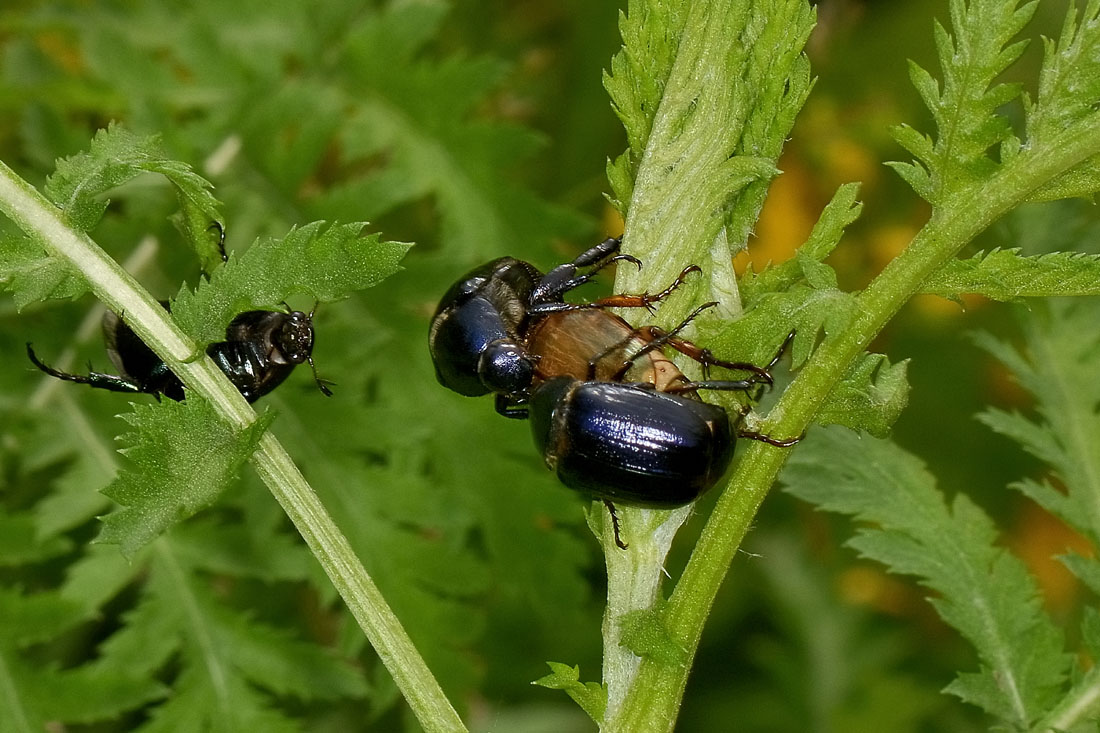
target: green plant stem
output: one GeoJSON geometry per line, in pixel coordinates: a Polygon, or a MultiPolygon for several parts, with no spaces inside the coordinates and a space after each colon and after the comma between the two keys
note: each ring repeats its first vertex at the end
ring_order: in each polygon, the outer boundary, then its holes
{"type": "MultiPolygon", "coordinates": [[[[791,437],[803,433],[827,396],[853,362],[927,278],[984,229],[1027,198],[1036,189],[1100,152],[1100,115],[1096,115],[1040,148],[1024,151],[977,190],[965,190],[948,197],[906,249],[860,294],[856,317],[845,330],[827,336],[760,428],[765,434],[791,437]]],[[[688,662],[676,666],[650,658],[644,659],[618,718],[605,721],[605,731],[672,731],[691,665],[711,605],[753,518],[789,454],[787,450],[752,441],[739,460],[731,481],[721,496],[669,601],[664,622],[670,638],[686,651],[688,662]]]]}
{"type": "Polygon", "coordinates": [[[1072,730],[1075,726],[1095,719],[1100,709],[1100,666],[1093,666],[1048,715],[1029,729],[1035,733],[1049,733],[1072,730]]]}
{"type": "MultiPolygon", "coordinates": [[[[251,462],[289,516],[356,619],[426,731],[466,731],[464,725],[363,566],[295,464],[273,435],[265,433],[251,462]]],[[[68,261],[83,274],[97,298],[114,311],[125,315],[125,321],[183,381],[189,393],[210,401],[221,417],[240,430],[256,420],[255,412],[210,359],[185,336],[155,299],[84,233],[73,229],[65,222],[61,211],[0,161],[0,210],[50,251],[68,261]]]]}

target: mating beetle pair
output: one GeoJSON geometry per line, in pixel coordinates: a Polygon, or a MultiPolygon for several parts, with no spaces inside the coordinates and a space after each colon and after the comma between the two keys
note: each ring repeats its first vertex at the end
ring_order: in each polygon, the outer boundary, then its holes
{"type": "MultiPolygon", "coordinates": [[[[325,381],[317,377],[312,357],[314,334],[312,322],[313,313],[294,311],[283,312],[257,310],[243,312],[233,319],[226,331],[226,340],[209,345],[205,351],[248,401],[253,402],[274,389],[286,379],[297,364],[308,362],[313,370],[317,385],[325,395],[332,395],[325,381]]],[[[183,383],[153,351],[113,312],[107,312],[102,325],[109,356],[121,375],[92,372],[86,375],[70,374],[53,368],[40,361],[28,342],[27,351],[31,362],[45,373],[57,378],[111,391],[163,395],[178,401],[185,399],[183,383]]]]}
{"type": "Polygon", "coordinates": [[[769,371],[780,355],[764,368],[745,363],[724,361],[677,335],[701,311],[715,304],[707,303],[669,332],[654,326],[636,328],[604,309],[614,307],[647,307],[670,295],[697,266],[687,267],[669,287],[657,294],[617,295],[588,303],[566,303],[565,294],[614,261],[639,261],[619,252],[620,239],[609,239],[543,275],[529,264],[512,258],[497,259],[465,275],[446,292],[430,324],[429,347],[440,384],[468,397],[495,392],[498,413],[530,419],[535,445],[563,484],[593,498],[639,506],[670,508],[691,503],[720,480],[732,458],[735,437],[748,437],[786,448],[797,440],[783,441],[745,430],[734,432],[725,409],[699,400],[697,390],[749,390],[772,382],[769,371]],[[667,346],[701,363],[705,379],[691,382],[662,352],[667,346]],[[711,366],[750,372],[741,380],[709,380],[711,366]]]}

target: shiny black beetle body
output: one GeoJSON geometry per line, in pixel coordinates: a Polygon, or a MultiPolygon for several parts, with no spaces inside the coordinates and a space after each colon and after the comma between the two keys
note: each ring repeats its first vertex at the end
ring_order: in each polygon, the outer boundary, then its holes
{"type": "Polygon", "coordinates": [[[429,336],[429,345],[438,381],[444,386],[465,396],[477,396],[497,391],[512,391],[530,384],[533,374],[532,366],[519,345],[519,333],[526,318],[532,295],[543,274],[527,263],[507,256],[490,262],[466,274],[445,293],[432,320],[429,336]]]}
{"type": "MultiPolygon", "coordinates": [[[[615,261],[626,260],[637,263],[635,258],[617,253],[622,242],[617,238],[610,238],[584,252],[571,262],[557,266],[544,275],[531,264],[509,257],[499,258],[469,272],[452,285],[444,295],[432,319],[429,334],[429,348],[439,383],[467,397],[494,393],[503,396],[525,394],[534,379],[536,358],[528,354],[524,346],[524,333],[530,320],[554,313],[596,307],[606,307],[613,304],[571,304],[563,301],[565,293],[590,280],[596,272],[615,261]],[[577,274],[581,267],[593,267],[587,274],[577,274]]],[[[652,300],[644,296],[646,305],[652,300]]]]}
{"type": "Polygon", "coordinates": [[[625,505],[672,509],[692,502],[717,483],[731,463],[735,440],[727,413],[722,407],[634,383],[588,382],[560,376],[541,384],[531,396],[529,414],[535,445],[563,485],[593,498],[625,505]]]}
{"type": "MultiPolygon", "coordinates": [[[[308,361],[311,366],[314,335],[312,315],[300,311],[282,312],[257,310],[240,313],[228,326],[225,341],[210,344],[205,351],[248,401],[252,402],[270,392],[283,382],[297,364],[308,361]]],[[[184,385],[161,359],[114,313],[108,312],[104,319],[104,332],[109,358],[121,374],[117,375],[95,372],[85,375],[71,374],[54,369],[40,361],[28,343],[27,348],[29,359],[42,371],[57,378],[117,392],[152,394],[158,398],[162,395],[179,402],[185,398],[184,385]]],[[[321,379],[316,379],[319,387],[327,396],[332,393],[321,379]]]]}
{"type": "MultiPolygon", "coordinates": [[[[227,326],[226,341],[211,344],[207,349],[207,353],[248,401],[252,402],[273,390],[286,379],[297,365],[307,361],[312,365],[313,336],[312,315],[297,310],[287,313],[260,310],[242,312],[227,326]]],[[[318,386],[326,396],[332,394],[323,381],[317,380],[318,386]]]]}

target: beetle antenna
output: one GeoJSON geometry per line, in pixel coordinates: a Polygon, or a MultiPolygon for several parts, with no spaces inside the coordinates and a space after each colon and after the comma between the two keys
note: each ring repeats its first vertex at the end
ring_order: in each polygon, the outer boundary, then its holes
{"type": "Polygon", "coordinates": [[[333,393],[329,388],[328,385],[334,383],[328,380],[323,379],[318,376],[312,356],[308,356],[307,360],[311,368],[316,383],[321,392],[327,397],[331,397],[333,393]]]}

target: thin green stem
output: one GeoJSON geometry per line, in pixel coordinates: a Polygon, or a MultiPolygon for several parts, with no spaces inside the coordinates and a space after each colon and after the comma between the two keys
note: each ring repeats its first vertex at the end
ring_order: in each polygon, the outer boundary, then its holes
{"type": "MultiPolygon", "coordinates": [[[[348,543],[287,453],[270,432],[263,436],[251,462],[306,541],[398,685],[425,731],[466,731],[464,725],[348,543]]],[[[124,314],[126,323],[162,358],[184,383],[190,392],[210,401],[221,417],[240,430],[255,421],[256,413],[209,358],[180,331],[161,305],[85,234],[68,227],[60,210],[0,161],[0,210],[49,250],[71,263],[85,278],[96,297],[117,313],[124,314]]]]}
{"type": "MultiPolygon", "coordinates": [[[[1025,151],[977,190],[961,191],[946,199],[914,240],[860,295],[855,320],[843,331],[826,338],[769,415],[761,431],[776,435],[797,435],[805,430],[828,395],[854,361],[926,279],[990,224],[1026,199],[1030,193],[1100,151],[1100,115],[1066,132],[1049,146],[1025,151]]],[[[714,598],[754,517],[789,454],[787,450],[755,442],[746,449],[707,524],[668,605],[664,621],[669,635],[692,660],[714,598]]],[[[605,722],[605,731],[672,731],[690,670],[690,663],[672,665],[648,658],[643,661],[618,719],[605,722]]]]}
{"type": "Polygon", "coordinates": [[[1100,666],[1093,666],[1049,714],[1030,729],[1036,733],[1051,733],[1071,730],[1080,724],[1095,720],[1100,708],[1100,666]]]}

